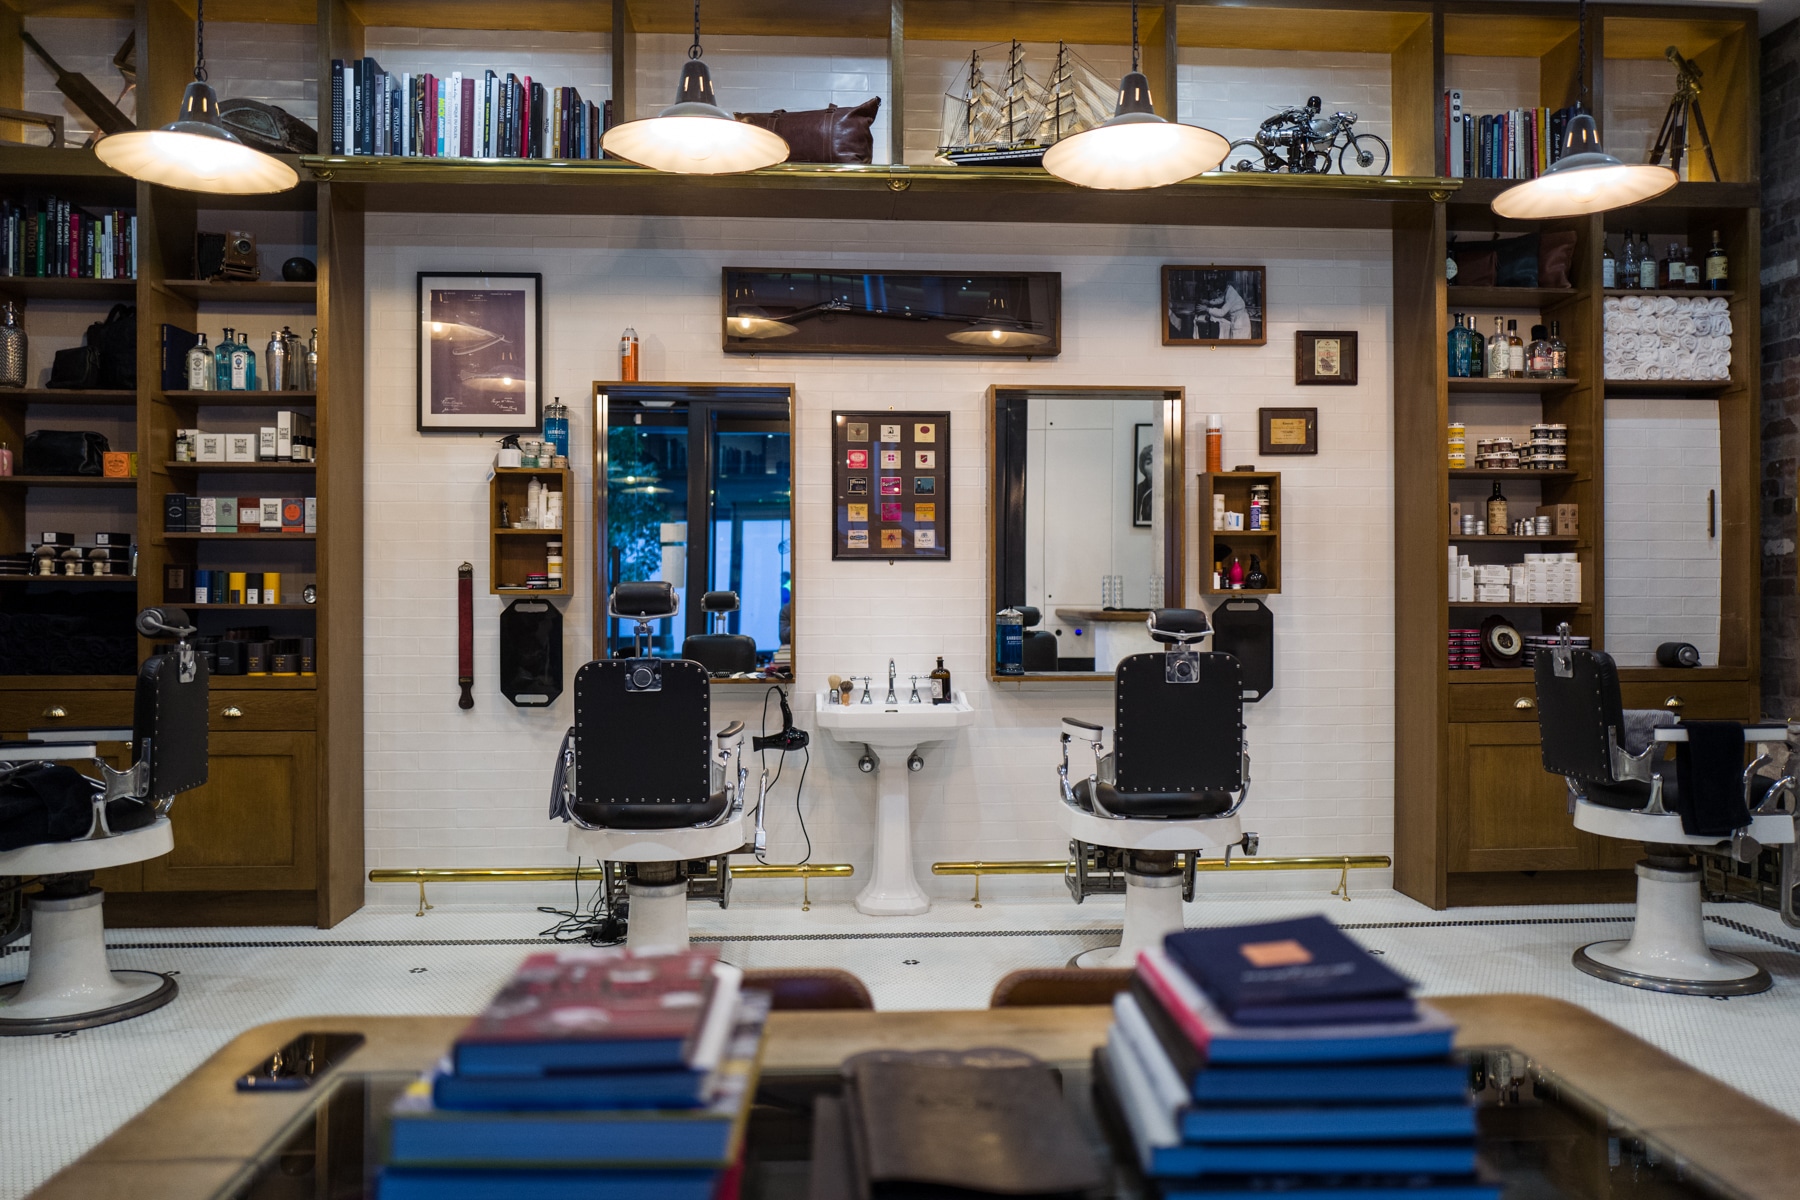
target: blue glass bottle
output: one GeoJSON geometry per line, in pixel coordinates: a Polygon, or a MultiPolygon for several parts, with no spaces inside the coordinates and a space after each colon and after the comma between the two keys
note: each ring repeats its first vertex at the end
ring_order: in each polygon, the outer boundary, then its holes
{"type": "Polygon", "coordinates": [[[222,333],[215,354],[215,391],[225,391],[232,390],[231,355],[236,346],[232,328],[225,328],[222,333]]]}
{"type": "Polygon", "coordinates": [[[567,457],[569,450],[569,426],[566,406],[556,397],[547,409],[544,424],[544,438],[554,446],[554,453],[567,457]]]}
{"type": "Polygon", "coordinates": [[[1456,312],[1453,316],[1453,324],[1447,334],[1447,353],[1448,375],[1452,378],[1469,378],[1470,368],[1468,350],[1464,326],[1464,314],[1456,312]]]}

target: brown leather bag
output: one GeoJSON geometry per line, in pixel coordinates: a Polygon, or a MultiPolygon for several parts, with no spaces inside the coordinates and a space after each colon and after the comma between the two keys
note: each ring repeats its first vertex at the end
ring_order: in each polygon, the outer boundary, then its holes
{"type": "Polygon", "coordinates": [[[826,109],[798,111],[777,110],[767,113],[736,113],[738,119],[774,132],[786,141],[790,148],[789,162],[834,163],[871,163],[873,153],[872,126],[882,101],[876,97],[852,108],[841,108],[831,104],[826,109]]]}

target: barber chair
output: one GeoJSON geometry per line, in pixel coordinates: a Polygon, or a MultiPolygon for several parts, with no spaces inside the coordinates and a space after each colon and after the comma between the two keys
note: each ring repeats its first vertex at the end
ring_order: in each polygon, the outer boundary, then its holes
{"type": "Polygon", "coordinates": [[[1125,913],[1122,943],[1078,955],[1070,965],[1086,967],[1132,967],[1141,951],[1183,927],[1181,903],[1194,897],[1196,857],[1205,849],[1257,851],[1257,836],[1243,831],[1237,814],[1249,791],[1249,758],[1244,745],[1242,670],[1235,657],[1191,648],[1210,634],[1205,614],[1196,609],[1153,610],[1147,622],[1151,638],[1167,651],[1129,655],[1116,665],[1113,749],[1105,752],[1103,726],[1065,717],[1059,773],[1062,823],[1072,838],[1066,881],[1077,904],[1089,895],[1125,893],[1125,913]],[[1070,781],[1069,746],[1074,737],[1092,742],[1094,770],[1086,779],[1070,781]]]}
{"type": "Polygon", "coordinates": [[[728,633],[725,628],[727,615],[740,607],[738,594],[731,591],[710,591],[702,596],[702,607],[713,627],[709,633],[688,636],[683,642],[682,658],[700,663],[712,676],[754,672],[757,667],[755,639],[747,635],[728,633]]]}
{"type": "Polygon", "coordinates": [[[178,986],[171,976],[151,971],[107,969],[102,919],[103,891],[91,885],[95,871],[158,857],[174,849],[168,812],[175,796],[207,782],[208,671],[205,660],[188,641],[195,628],[182,610],[151,608],[139,614],[136,627],[147,637],[176,637],[174,649],[147,657],[137,676],[132,727],[33,731],[28,742],[0,743],[0,782],[16,797],[26,788],[46,802],[40,813],[31,804],[9,805],[15,816],[0,833],[11,849],[0,850],[0,877],[37,878],[43,888],[30,898],[31,938],[26,978],[0,989],[0,1036],[60,1033],[119,1021],[157,1009],[174,998],[178,986]],[[98,758],[98,742],[130,741],[133,765],[121,772],[98,758]],[[97,777],[72,778],[57,763],[88,762],[97,769],[97,777]]]}
{"type": "Polygon", "coordinates": [[[1053,672],[1058,669],[1059,639],[1050,631],[1035,628],[1041,621],[1041,611],[1034,606],[1019,605],[1015,607],[1022,617],[1023,632],[1022,639],[1022,668],[1025,673],[1053,672]]]}
{"type": "Polygon", "coordinates": [[[684,945],[688,942],[687,902],[690,894],[729,905],[730,877],[727,856],[744,847],[743,800],[746,770],[742,764],[743,723],[736,720],[715,734],[711,729],[709,672],[698,661],[648,658],[644,649],[653,622],[675,616],[679,606],[672,586],[662,581],[617,584],[608,602],[611,616],[636,622],[636,650],[632,658],[594,660],[582,666],[575,676],[575,723],[563,741],[553,788],[551,816],[569,822],[568,849],[573,854],[623,869],[629,906],[627,946],[684,945]]]}
{"type": "MultiPolygon", "coordinates": [[[[1572,961],[1580,971],[1604,980],[1648,990],[1711,996],[1746,995],[1771,987],[1768,971],[1745,959],[1708,948],[1704,936],[1700,869],[1695,857],[1718,856],[1749,863],[1767,846],[1780,845],[1784,863],[1791,861],[1795,840],[1793,756],[1786,776],[1777,779],[1760,772],[1771,760],[1761,753],[1746,769],[1739,750],[1718,779],[1706,780],[1688,744],[1692,731],[1663,710],[1623,710],[1617,668],[1609,654],[1570,646],[1566,624],[1561,645],[1537,655],[1534,667],[1544,769],[1566,779],[1575,827],[1600,836],[1643,842],[1646,856],[1637,865],[1637,911],[1630,939],[1596,942],[1576,950],[1572,961]],[[1713,795],[1727,794],[1731,802],[1702,807],[1694,795],[1704,784],[1713,795]],[[1664,757],[1671,744],[1678,754],[1673,762],[1664,757]]],[[[1744,742],[1760,746],[1789,741],[1787,726],[1743,727],[1744,742]]]]}

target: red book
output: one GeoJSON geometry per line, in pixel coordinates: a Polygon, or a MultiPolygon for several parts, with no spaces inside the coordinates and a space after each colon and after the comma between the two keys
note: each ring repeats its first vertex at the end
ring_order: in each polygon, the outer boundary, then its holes
{"type": "Polygon", "coordinates": [[[529,158],[534,156],[535,148],[532,144],[531,136],[533,125],[531,102],[532,92],[530,76],[524,76],[520,84],[519,157],[529,158]]]}
{"type": "Polygon", "coordinates": [[[461,80],[460,153],[463,157],[472,157],[474,152],[475,90],[475,81],[472,76],[461,80]]]}
{"type": "Polygon", "coordinates": [[[1169,1016],[1204,1057],[1211,1040],[1211,1034],[1192,1006],[1183,999],[1177,990],[1162,973],[1164,964],[1145,954],[1141,953],[1136,966],[1138,974],[1169,1016]]]}
{"type": "Polygon", "coordinates": [[[474,1076],[535,1076],[551,1071],[684,1069],[717,989],[716,952],[696,949],[662,952],[580,947],[527,957],[515,976],[459,1038],[453,1051],[457,1074],[474,1076]]]}

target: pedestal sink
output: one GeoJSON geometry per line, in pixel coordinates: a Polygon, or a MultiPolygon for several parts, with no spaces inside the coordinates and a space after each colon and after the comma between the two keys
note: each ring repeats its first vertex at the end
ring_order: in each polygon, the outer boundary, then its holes
{"type": "Polygon", "coordinates": [[[817,693],[817,725],[840,742],[868,747],[876,778],[878,797],[873,876],[854,902],[861,913],[873,915],[908,915],[926,912],[931,904],[914,875],[910,828],[910,763],[922,745],[951,739],[958,728],[972,724],[974,713],[965,693],[957,691],[951,704],[834,704],[825,692],[817,693]]]}

